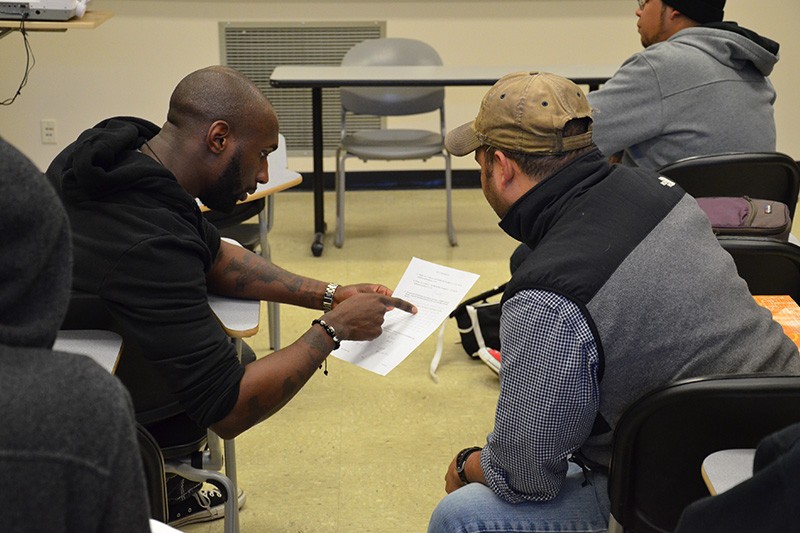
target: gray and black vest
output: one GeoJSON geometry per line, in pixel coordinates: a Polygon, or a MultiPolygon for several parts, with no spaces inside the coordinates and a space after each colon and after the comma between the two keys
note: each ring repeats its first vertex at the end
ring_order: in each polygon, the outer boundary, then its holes
{"type": "Polygon", "coordinates": [[[611,430],[628,404],[655,387],[679,379],[704,375],[757,372],[800,373],[798,349],[766,310],[755,303],[728,253],[721,248],[696,201],[673,183],[648,172],[621,166],[611,167],[599,151],[593,151],[577,159],[527,193],[511,209],[500,224],[506,232],[530,246],[533,251],[516,270],[504,293],[503,302],[523,289],[539,289],[557,293],[578,304],[594,334],[600,357],[600,411],[598,420],[605,423],[605,432],[595,430],[580,451],[590,461],[607,465],[610,458],[611,430]]]}

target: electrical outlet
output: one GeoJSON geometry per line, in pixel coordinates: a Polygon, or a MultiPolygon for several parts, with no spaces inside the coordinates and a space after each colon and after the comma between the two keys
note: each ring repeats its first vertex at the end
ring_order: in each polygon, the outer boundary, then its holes
{"type": "Polygon", "coordinates": [[[41,140],[42,144],[57,144],[56,126],[56,119],[42,119],[40,123],[41,140]]]}

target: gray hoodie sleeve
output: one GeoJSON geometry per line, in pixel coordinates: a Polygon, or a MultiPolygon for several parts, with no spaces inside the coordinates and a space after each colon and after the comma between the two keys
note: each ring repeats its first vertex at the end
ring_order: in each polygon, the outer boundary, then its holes
{"type": "Polygon", "coordinates": [[[601,89],[589,93],[587,97],[594,111],[593,137],[596,144],[605,155],[609,156],[659,135],[663,127],[663,98],[655,71],[651,65],[643,55],[637,54],[627,60],[614,75],[601,89]]]}

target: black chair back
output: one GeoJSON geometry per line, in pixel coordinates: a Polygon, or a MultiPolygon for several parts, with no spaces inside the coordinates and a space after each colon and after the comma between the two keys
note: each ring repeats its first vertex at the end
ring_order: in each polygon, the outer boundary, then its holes
{"type": "Polygon", "coordinates": [[[628,408],[615,427],[609,486],[612,515],[625,531],[640,532],[672,532],[684,508],[694,501],[709,494],[701,475],[701,463],[711,453],[722,449],[755,448],[760,440],[768,434],[800,421],[800,376],[730,375],[686,380],[667,385],[645,395],[628,408]]]}
{"type": "Polygon", "coordinates": [[[259,242],[260,238],[259,228],[258,224],[245,224],[246,221],[256,216],[265,209],[266,203],[266,199],[262,198],[254,201],[238,204],[231,213],[225,213],[211,210],[204,213],[205,218],[220,231],[220,234],[224,237],[230,238],[236,241],[246,248],[252,251],[259,242]]]}
{"type": "Polygon", "coordinates": [[[137,439],[142,460],[151,512],[150,517],[166,524],[168,520],[166,488],[166,477],[163,457],[158,444],[152,436],[142,425],[137,423],[137,439]]]}
{"type": "Polygon", "coordinates": [[[757,153],[727,153],[687,158],[666,165],[659,170],[660,174],[676,182],[689,194],[695,197],[724,196],[745,196],[782,202],[786,204],[793,220],[800,189],[800,171],[796,162],[789,156],[776,152],[759,152],[757,153]]]}
{"type": "Polygon", "coordinates": [[[800,247],[791,243],[771,239],[751,237],[720,236],[718,239],[723,248],[730,253],[734,260],[739,274],[747,283],[751,293],[755,295],[790,295],[796,302],[800,303],[800,247]]]}

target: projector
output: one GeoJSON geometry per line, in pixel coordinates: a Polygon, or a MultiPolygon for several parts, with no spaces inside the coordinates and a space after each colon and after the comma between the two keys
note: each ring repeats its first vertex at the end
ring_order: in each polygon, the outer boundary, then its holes
{"type": "Polygon", "coordinates": [[[40,1],[14,2],[0,1],[0,19],[20,20],[65,21],[75,17],[79,18],[83,16],[86,10],[86,5],[91,0],[38,0],[40,1]]]}

